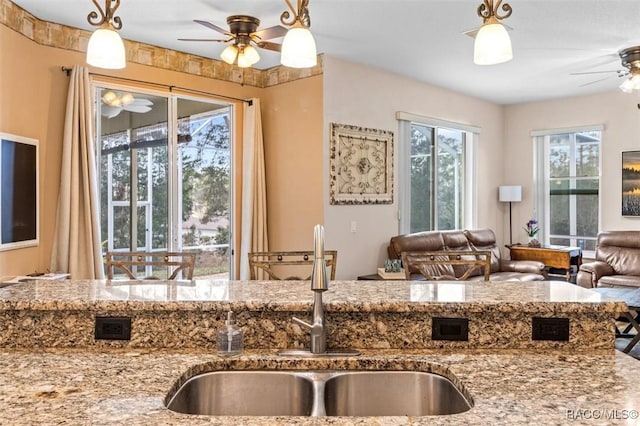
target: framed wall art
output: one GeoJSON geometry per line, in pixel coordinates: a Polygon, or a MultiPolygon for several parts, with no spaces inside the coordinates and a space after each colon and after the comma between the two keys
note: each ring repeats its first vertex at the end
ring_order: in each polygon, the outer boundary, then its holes
{"type": "Polygon", "coordinates": [[[640,217],[640,151],[628,151],[622,153],[622,216],[640,217]]]}
{"type": "Polygon", "coordinates": [[[393,132],[384,130],[366,128],[343,124],[331,123],[330,132],[330,205],[380,204],[391,204],[393,200],[393,132]]]}

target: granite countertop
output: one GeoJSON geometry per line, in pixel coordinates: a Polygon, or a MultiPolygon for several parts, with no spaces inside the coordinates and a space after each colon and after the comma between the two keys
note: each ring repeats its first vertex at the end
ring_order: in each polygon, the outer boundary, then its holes
{"type": "MultiPolygon", "coordinates": [[[[537,424],[578,424],[600,417],[594,424],[638,424],[637,414],[640,409],[640,395],[637,389],[637,379],[640,375],[640,362],[619,352],[596,354],[564,354],[551,352],[467,351],[460,353],[432,352],[365,351],[361,357],[320,359],[283,358],[268,352],[245,352],[241,358],[223,359],[214,354],[200,351],[86,351],[52,349],[35,351],[0,350],[0,401],[1,423],[15,425],[48,424],[106,425],[111,424],[143,425],[258,424],[308,425],[325,424],[343,425],[456,424],[526,425],[537,424]],[[179,379],[201,372],[222,369],[399,369],[432,370],[459,382],[475,405],[467,413],[445,416],[405,417],[341,417],[337,418],[285,417],[223,417],[186,415],[172,412],[164,407],[164,398],[179,379]]],[[[229,395],[239,399],[243,395],[229,395]]]]}
{"type": "MultiPolygon", "coordinates": [[[[308,311],[312,296],[308,281],[227,281],[223,280],[165,281],[115,281],[103,280],[85,281],[77,280],[52,282],[37,280],[0,289],[0,310],[99,310],[103,311],[128,309],[151,310],[255,309],[262,310],[267,306],[269,310],[308,311]]],[[[590,311],[619,312],[627,309],[622,302],[611,301],[597,293],[572,284],[556,281],[540,282],[463,282],[364,281],[335,281],[330,283],[329,290],[322,294],[327,311],[389,312],[426,311],[437,309],[444,305],[454,309],[458,306],[472,312],[474,307],[485,310],[489,305],[493,311],[522,311],[545,304],[560,312],[574,312],[586,309],[590,311]]]]}
{"type": "MultiPolygon", "coordinates": [[[[133,326],[150,336],[163,333],[175,318],[171,311],[183,311],[183,330],[174,332],[172,336],[214,332],[218,323],[210,318],[229,309],[251,311],[259,317],[272,311],[282,316],[284,326],[290,326],[290,312],[309,311],[312,297],[308,282],[253,282],[233,281],[155,282],[77,281],[53,282],[36,281],[0,288],[0,322],[9,321],[2,334],[7,335],[4,348],[0,348],[0,424],[117,424],[140,425],[216,424],[225,425],[252,424],[377,424],[568,424],[600,417],[599,423],[623,422],[638,424],[640,362],[613,349],[612,344],[593,347],[589,333],[606,334],[611,327],[606,322],[597,328],[582,328],[582,321],[600,322],[627,308],[622,302],[608,301],[597,293],[570,284],[558,282],[518,283],[419,283],[395,281],[332,282],[324,297],[334,331],[351,317],[361,315],[360,324],[369,324],[371,332],[382,332],[377,338],[397,334],[398,327],[425,326],[410,319],[423,317],[426,324],[435,312],[464,312],[473,317],[479,344],[488,336],[504,333],[504,328],[487,328],[482,319],[487,316],[513,321],[514,313],[541,312],[582,319],[572,328],[572,335],[586,335],[584,346],[545,345],[521,350],[509,348],[408,347],[403,339],[389,349],[378,346],[355,346],[364,352],[361,357],[308,359],[276,356],[274,346],[258,347],[259,338],[268,339],[283,330],[266,328],[270,321],[245,322],[247,342],[253,344],[239,357],[228,359],[219,357],[212,348],[203,346],[91,347],[93,317],[106,312],[116,314],[139,312],[137,319],[147,321],[150,327],[133,326]],[[289,417],[232,417],[192,416],[171,412],[164,407],[165,397],[180,383],[197,373],[224,369],[389,369],[433,371],[452,379],[475,404],[470,411],[452,416],[329,418],[289,417]],[[84,338],[85,347],[27,347],[14,335],[36,331],[43,335],[59,334],[51,341],[55,343],[84,338]],[[398,325],[388,329],[379,318],[387,313],[397,316],[398,325]],[[153,318],[164,315],[165,322],[153,322],[153,318]],[[84,329],[77,318],[84,316],[84,329]],[[72,335],[80,326],[82,334],[72,335]]],[[[530,334],[530,324],[510,331],[520,336],[530,334]]],[[[351,329],[341,341],[348,342],[357,329],[351,329]]],[[[424,334],[415,333],[416,342],[424,334]]]]}

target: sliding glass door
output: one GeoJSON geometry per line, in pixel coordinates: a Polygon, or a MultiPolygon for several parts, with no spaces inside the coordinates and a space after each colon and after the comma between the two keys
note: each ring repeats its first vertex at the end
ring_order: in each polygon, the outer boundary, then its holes
{"type": "MultiPolygon", "coordinates": [[[[101,226],[103,251],[194,251],[198,253],[194,277],[229,278],[232,263],[230,246],[231,230],[231,146],[231,107],[204,99],[132,90],[122,87],[97,87],[96,92],[99,175],[101,226]]],[[[154,271],[150,267],[146,274],[163,276],[163,271],[154,271]]]]}

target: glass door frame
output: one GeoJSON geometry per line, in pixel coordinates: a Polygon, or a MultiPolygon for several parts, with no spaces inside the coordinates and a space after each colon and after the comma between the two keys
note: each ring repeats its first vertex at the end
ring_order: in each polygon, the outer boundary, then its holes
{"type": "MultiPolygon", "coordinates": [[[[167,251],[178,251],[182,250],[181,215],[182,206],[178,200],[182,199],[178,195],[182,189],[178,168],[180,164],[178,156],[179,152],[178,139],[178,100],[181,99],[223,106],[229,113],[229,159],[230,163],[229,180],[229,211],[228,215],[229,225],[229,280],[235,275],[234,226],[235,187],[234,170],[234,160],[236,152],[235,112],[236,108],[234,104],[215,97],[200,93],[196,95],[183,92],[166,91],[114,82],[109,79],[102,79],[93,77],[91,88],[94,98],[93,110],[94,118],[94,135],[96,151],[96,167],[97,173],[96,190],[100,192],[100,183],[102,179],[100,165],[101,153],[101,118],[99,114],[100,101],[99,90],[108,89],[151,95],[167,99],[167,169],[167,189],[169,193],[167,197],[167,251]]],[[[130,209],[131,233],[136,229],[135,218],[139,205],[137,199],[133,202],[130,209]]],[[[137,244],[137,235],[130,234],[134,249],[137,244]]],[[[107,226],[110,239],[113,227],[111,223],[107,226]]],[[[137,193],[137,188],[132,189],[131,198],[137,193]]],[[[135,162],[132,155],[131,169],[135,162]]],[[[101,203],[100,195],[97,202],[101,203]]]]}

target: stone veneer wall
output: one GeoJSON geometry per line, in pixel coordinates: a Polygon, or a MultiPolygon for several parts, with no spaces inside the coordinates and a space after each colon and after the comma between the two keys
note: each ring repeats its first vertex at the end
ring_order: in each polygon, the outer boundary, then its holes
{"type": "MultiPolygon", "coordinates": [[[[240,68],[234,65],[230,65],[222,61],[167,49],[134,41],[124,40],[127,54],[127,61],[131,62],[184,73],[263,88],[322,74],[322,55],[318,55],[318,63],[314,68],[298,69],[279,66],[264,70],[252,68],[240,68]]],[[[0,0],[0,23],[12,29],[39,44],[52,47],[81,52],[85,52],[91,32],[50,22],[40,20],[9,0],[0,0]]]]}

